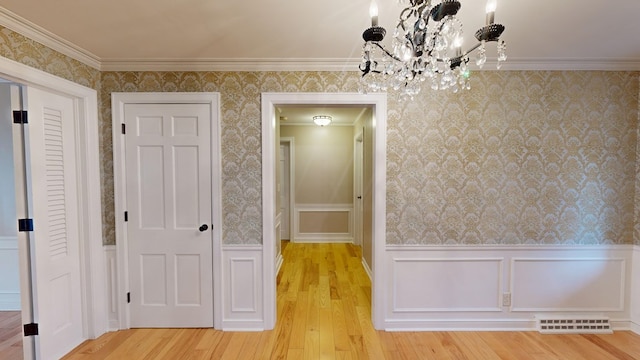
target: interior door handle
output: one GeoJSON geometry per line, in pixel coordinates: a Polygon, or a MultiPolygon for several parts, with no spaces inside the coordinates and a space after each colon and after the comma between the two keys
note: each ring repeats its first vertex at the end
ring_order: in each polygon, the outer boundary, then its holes
{"type": "Polygon", "coordinates": [[[204,232],[205,231],[209,229],[207,228],[209,228],[207,224],[204,224],[200,226],[199,229],[200,232],[204,232]]]}

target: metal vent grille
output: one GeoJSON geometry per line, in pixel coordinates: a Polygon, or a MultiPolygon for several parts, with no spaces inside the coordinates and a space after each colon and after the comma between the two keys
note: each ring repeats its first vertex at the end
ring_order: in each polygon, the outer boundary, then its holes
{"type": "Polygon", "coordinates": [[[591,334],[595,333],[602,334],[609,334],[613,332],[608,317],[580,316],[576,315],[576,316],[559,317],[555,316],[551,317],[547,316],[536,316],[538,331],[541,333],[556,333],[554,334],[563,333],[582,334],[587,333],[591,334]]]}

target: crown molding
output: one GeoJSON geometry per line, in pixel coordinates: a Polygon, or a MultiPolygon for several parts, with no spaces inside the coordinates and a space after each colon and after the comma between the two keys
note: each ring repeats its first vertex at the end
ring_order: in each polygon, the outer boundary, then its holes
{"type": "MultiPolygon", "coordinates": [[[[358,71],[359,59],[289,59],[285,58],[259,59],[236,58],[234,59],[159,59],[155,60],[141,59],[125,59],[103,60],[101,70],[106,71],[358,71]]],[[[593,59],[571,58],[510,58],[501,67],[500,71],[640,71],[640,59],[593,59]]],[[[495,71],[497,63],[495,59],[489,59],[483,68],[479,70],[472,62],[470,66],[472,71],[495,71]]]]}
{"type": "MultiPolygon", "coordinates": [[[[640,59],[594,58],[510,58],[502,65],[501,70],[522,70],[545,71],[640,71],[640,59]]],[[[488,61],[483,69],[486,70],[495,70],[497,61],[488,61]]]]}
{"type": "MultiPolygon", "coordinates": [[[[319,58],[315,59],[299,58],[247,58],[201,59],[178,58],[164,59],[103,59],[0,6],[0,25],[5,27],[58,52],[101,71],[358,71],[358,66],[361,62],[361,58],[319,58]]],[[[568,58],[510,58],[502,65],[501,70],[558,71],[640,71],[640,59],[568,58]]],[[[489,59],[481,71],[490,71],[496,69],[496,60],[489,59]]],[[[470,67],[474,71],[479,71],[473,62],[470,67]]]]}
{"type": "Polygon", "coordinates": [[[286,58],[237,58],[215,59],[102,59],[101,70],[106,71],[357,71],[360,59],[324,58],[320,59],[286,58]]]}
{"type": "Polygon", "coordinates": [[[62,38],[35,24],[0,6],[0,25],[5,27],[56,51],[96,69],[100,71],[100,60],[97,56],[62,38]]]}

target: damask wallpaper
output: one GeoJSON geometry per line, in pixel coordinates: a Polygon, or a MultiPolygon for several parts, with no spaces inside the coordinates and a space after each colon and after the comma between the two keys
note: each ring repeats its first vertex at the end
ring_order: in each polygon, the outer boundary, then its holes
{"type": "MultiPolygon", "coordinates": [[[[635,188],[640,189],[636,160],[640,151],[638,144],[639,73],[633,72],[561,71],[500,71],[472,73],[472,90],[459,94],[426,91],[412,100],[402,100],[394,93],[389,93],[387,146],[387,244],[471,244],[623,244],[640,243],[640,229],[635,188]]],[[[0,27],[0,55],[22,62],[99,90],[105,244],[114,243],[113,185],[110,92],[173,91],[220,91],[222,100],[223,242],[229,244],[259,244],[261,240],[261,140],[260,93],[266,92],[357,92],[358,74],[354,72],[99,72],[0,27]]]]}
{"type": "Polygon", "coordinates": [[[0,26],[0,56],[13,60],[85,86],[94,89],[98,90],[99,86],[100,71],[68,57],[4,27],[0,26]]]}

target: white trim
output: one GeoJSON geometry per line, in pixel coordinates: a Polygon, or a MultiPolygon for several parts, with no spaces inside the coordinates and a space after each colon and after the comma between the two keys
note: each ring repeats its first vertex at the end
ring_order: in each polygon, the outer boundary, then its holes
{"type": "MultiPolygon", "coordinates": [[[[387,328],[384,330],[389,332],[416,331],[502,331],[506,332],[523,331],[537,331],[536,321],[529,318],[508,319],[500,318],[485,318],[481,319],[467,318],[462,319],[438,319],[420,320],[386,321],[387,328]]],[[[610,320],[611,328],[615,331],[635,331],[633,325],[627,320],[610,320]]]]}
{"type": "Polygon", "coordinates": [[[108,327],[106,298],[105,277],[102,248],[102,210],[100,179],[98,114],[97,91],[14,61],[0,57],[0,77],[28,86],[38,87],[64,94],[73,98],[78,114],[77,121],[75,125],[77,137],[76,149],[78,170],[78,197],[80,208],[79,215],[81,247],[81,271],[83,302],[83,335],[87,338],[95,338],[106,332],[108,327]]]}
{"type": "Polygon", "coordinates": [[[49,48],[60,53],[94,68],[99,70],[101,67],[100,60],[97,56],[82,48],[62,38],[6,9],[0,6],[0,25],[12,30],[49,48]]]}
{"type": "Polygon", "coordinates": [[[630,295],[631,319],[630,329],[640,335],[640,245],[635,245],[633,250],[630,281],[631,283],[630,295]]]}
{"type": "Polygon", "coordinates": [[[436,252],[441,251],[452,252],[450,251],[461,252],[471,251],[475,252],[482,251],[486,252],[505,251],[562,251],[570,254],[577,252],[592,252],[596,254],[600,254],[604,251],[614,251],[633,250],[634,245],[542,245],[537,246],[533,245],[453,245],[449,246],[431,245],[386,245],[386,251],[405,251],[409,252],[424,251],[436,252]]]}
{"type": "Polygon", "coordinates": [[[311,59],[299,58],[233,58],[209,59],[175,58],[173,59],[102,59],[101,71],[242,71],[354,71],[358,71],[358,65],[362,59],[326,58],[311,59]]]}
{"type": "Polygon", "coordinates": [[[372,281],[373,277],[373,273],[371,269],[363,257],[362,259],[361,257],[361,262],[364,269],[367,274],[370,281],[372,281]]]}
{"type": "MultiPolygon", "coordinates": [[[[214,58],[204,59],[182,58],[160,58],[150,59],[128,58],[102,58],[39,26],[0,6],[0,25],[10,29],[40,43],[45,46],[101,71],[354,71],[358,71],[358,66],[361,62],[361,58],[214,58]]],[[[613,59],[597,58],[510,58],[507,62],[503,64],[501,70],[583,70],[640,71],[640,61],[633,59],[617,58],[613,59]]],[[[490,58],[484,66],[484,71],[496,68],[496,61],[490,58]]],[[[476,67],[471,71],[479,71],[476,67]]]]}
{"type": "MultiPolygon", "coordinates": [[[[296,169],[295,156],[295,137],[281,137],[280,140],[281,145],[283,142],[288,143],[289,155],[289,222],[289,241],[293,243],[296,239],[295,238],[295,234],[294,227],[296,206],[295,201],[295,197],[296,193],[295,188],[295,173],[296,169]]],[[[280,258],[283,255],[279,254],[280,258]]]]}
{"type": "Polygon", "coordinates": [[[124,152],[125,142],[120,130],[120,125],[124,120],[124,104],[144,103],[148,104],[177,103],[187,104],[192,103],[207,104],[211,106],[211,139],[216,141],[217,147],[211,147],[212,195],[212,223],[213,297],[214,328],[222,328],[222,298],[224,290],[222,283],[222,231],[221,178],[212,174],[221,174],[220,139],[220,94],[212,92],[192,93],[121,93],[113,92],[112,97],[113,157],[114,175],[114,202],[116,218],[116,242],[118,270],[118,321],[121,329],[127,329],[130,325],[126,295],[129,290],[128,249],[128,241],[125,227],[120,215],[124,213],[126,201],[125,170],[124,152]]]}
{"type": "Polygon", "coordinates": [[[115,331],[121,328],[120,327],[118,312],[118,278],[117,255],[117,250],[115,245],[106,245],[104,249],[105,262],[107,281],[106,285],[107,289],[109,329],[111,331],[115,331]]]}
{"type": "Polygon", "coordinates": [[[18,239],[17,235],[15,236],[0,236],[0,250],[18,250],[18,239]]]}
{"type": "Polygon", "coordinates": [[[386,141],[387,99],[386,94],[322,93],[262,93],[262,176],[264,271],[264,305],[265,329],[271,329],[275,326],[276,308],[276,291],[275,254],[273,254],[275,235],[275,194],[276,128],[276,105],[294,104],[317,105],[343,105],[348,104],[369,105],[373,107],[372,122],[374,128],[373,145],[374,158],[373,165],[373,217],[372,242],[373,252],[372,319],[375,329],[383,329],[386,280],[384,280],[385,267],[384,254],[386,226],[386,141]]]}
{"type": "MultiPolygon", "coordinates": [[[[625,284],[626,272],[627,268],[625,259],[616,257],[609,258],[603,257],[582,257],[578,258],[574,257],[537,257],[512,257],[509,277],[511,281],[510,288],[510,292],[513,293],[515,284],[517,282],[517,278],[515,270],[518,263],[546,263],[548,268],[550,263],[565,263],[588,262],[615,262],[620,263],[620,269],[618,281],[620,285],[618,296],[619,296],[617,304],[604,307],[585,308],[583,307],[560,307],[556,306],[548,307],[519,307],[516,303],[512,296],[511,312],[516,312],[579,312],[583,311],[592,312],[619,312],[624,311],[626,285],[625,284]]],[[[562,274],[557,274],[556,278],[564,275],[562,274]]]]}
{"type": "Polygon", "coordinates": [[[21,311],[21,292],[0,292],[0,311],[21,311]]]}
{"type": "Polygon", "coordinates": [[[222,299],[224,311],[220,328],[224,331],[260,331],[265,330],[264,319],[263,282],[261,274],[263,266],[263,247],[251,245],[223,245],[222,250],[223,261],[222,270],[222,277],[223,287],[226,291],[222,299]]]}
{"type": "Polygon", "coordinates": [[[296,204],[294,208],[294,217],[293,230],[295,242],[303,243],[322,242],[334,242],[353,243],[354,239],[353,228],[353,204],[296,204]],[[317,233],[313,232],[309,233],[300,231],[300,215],[305,212],[344,212],[348,218],[347,223],[347,232],[332,233],[324,232],[317,233]]]}
{"type": "Polygon", "coordinates": [[[21,297],[19,280],[20,272],[19,266],[18,237],[17,236],[0,236],[0,259],[12,265],[8,267],[5,266],[3,270],[10,272],[2,275],[6,281],[10,275],[11,279],[8,280],[11,284],[16,279],[15,286],[3,286],[0,290],[0,311],[21,311],[21,297]]]}
{"type": "Polygon", "coordinates": [[[384,328],[389,331],[402,330],[454,331],[479,330],[536,330],[534,315],[549,313],[559,316],[580,314],[608,316],[615,330],[638,329],[637,315],[633,310],[635,276],[629,263],[640,254],[637,249],[629,245],[569,246],[494,246],[463,245],[454,247],[438,246],[387,246],[385,257],[387,262],[386,301],[384,328]]]}

